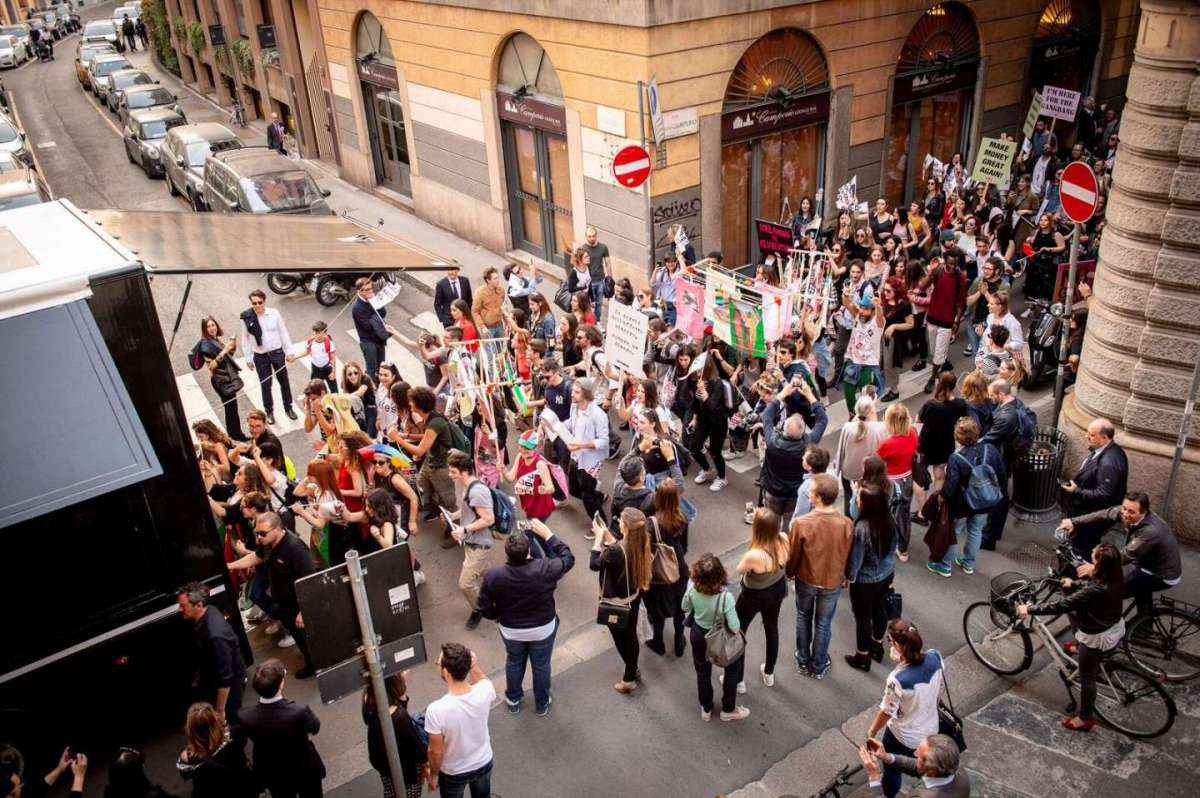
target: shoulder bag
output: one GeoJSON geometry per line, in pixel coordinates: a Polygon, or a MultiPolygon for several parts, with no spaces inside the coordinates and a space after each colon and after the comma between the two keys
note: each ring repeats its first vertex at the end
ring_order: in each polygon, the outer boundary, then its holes
{"type": "Polygon", "coordinates": [[[939,695],[938,704],[938,720],[939,724],[938,733],[945,735],[954,740],[959,749],[960,753],[967,749],[964,733],[964,724],[961,717],[957,714],[953,707],[948,681],[946,663],[943,657],[942,662],[943,687],[947,702],[943,702],[939,695]]]}
{"type": "Polygon", "coordinates": [[[680,580],[680,572],[677,554],[673,546],[663,541],[656,517],[651,517],[649,520],[654,530],[654,537],[652,541],[652,585],[674,585],[680,580]]]}
{"type": "MultiPolygon", "coordinates": [[[[624,598],[607,598],[603,596],[603,591],[601,587],[597,616],[597,623],[615,630],[624,631],[637,623],[637,611],[633,603],[641,593],[636,589],[632,594],[624,598]]],[[[622,547],[622,554],[624,561],[627,587],[632,587],[627,553],[622,547]]]]}
{"type": "Polygon", "coordinates": [[[565,312],[571,312],[571,293],[565,281],[556,292],[553,300],[555,305],[565,312]]]}
{"type": "Polygon", "coordinates": [[[726,624],[725,615],[721,608],[721,602],[727,595],[732,601],[732,595],[727,591],[717,600],[717,612],[712,628],[705,634],[706,646],[706,657],[709,662],[723,668],[727,667],[744,655],[745,645],[744,633],[740,630],[736,631],[731,631],[726,624]]]}

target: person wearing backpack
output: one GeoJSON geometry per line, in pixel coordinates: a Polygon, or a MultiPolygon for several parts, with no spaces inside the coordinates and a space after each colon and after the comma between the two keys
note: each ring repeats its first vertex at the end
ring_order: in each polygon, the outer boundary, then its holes
{"type": "MultiPolygon", "coordinates": [[[[455,440],[463,437],[461,432],[454,434],[456,427],[436,409],[436,397],[430,389],[416,386],[409,394],[411,419],[424,430],[420,441],[413,445],[395,426],[386,431],[388,439],[421,464],[417,473],[417,487],[428,512],[437,517],[439,508],[453,514],[457,509],[457,499],[454,484],[448,474],[447,459],[450,451],[456,449],[468,455],[470,448],[459,448],[455,440]]],[[[448,550],[457,545],[447,525],[441,547],[448,550]]]]}
{"type": "Polygon", "coordinates": [[[458,584],[470,607],[470,614],[465,626],[469,631],[477,628],[482,617],[477,602],[484,575],[488,568],[491,550],[494,544],[492,533],[496,518],[491,488],[475,477],[473,460],[467,453],[455,450],[447,456],[448,475],[463,496],[461,508],[452,515],[458,523],[451,529],[451,536],[464,550],[464,558],[458,584]]]}
{"type": "Polygon", "coordinates": [[[946,476],[941,490],[943,498],[949,505],[951,519],[954,525],[956,543],[952,543],[941,562],[927,562],[928,570],[946,578],[952,574],[951,564],[958,565],[966,575],[973,574],[976,556],[980,547],[990,511],[1000,503],[1003,493],[1001,486],[1006,476],[1004,459],[993,445],[980,441],[980,430],[977,422],[971,417],[963,417],[956,422],[953,435],[957,448],[951,455],[946,466],[946,476]],[[962,547],[961,556],[955,557],[958,544],[962,547]]]}
{"type": "Polygon", "coordinates": [[[997,378],[988,385],[988,396],[996,405],[991,426],[981,441],[995,447],[1003,457],[1004,471],[1000,476],[1001,500],[989,513],[989,520],[985,527],[980,548],[984,550],[994,550],[1002,534],[1007,516],[1009,500],[1007,478],[1018,459],[1028,451],[1036,432],[1036,415],[1016,397],[1013,386],[1005,379],[997,378]]]}

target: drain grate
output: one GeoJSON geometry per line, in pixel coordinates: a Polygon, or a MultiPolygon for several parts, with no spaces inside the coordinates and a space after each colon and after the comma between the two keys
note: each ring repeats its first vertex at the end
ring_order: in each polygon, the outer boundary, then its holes
{"type": "Polygon", "coordinates": [[[1022,573],[1033,576],[1040,576],[1045,574],[1047,570],[1053,568],[1058,564],[1055,551],[1035,541],[1031,541],[1005,555],[1009,559],[1016,563],[1022,573]]]}

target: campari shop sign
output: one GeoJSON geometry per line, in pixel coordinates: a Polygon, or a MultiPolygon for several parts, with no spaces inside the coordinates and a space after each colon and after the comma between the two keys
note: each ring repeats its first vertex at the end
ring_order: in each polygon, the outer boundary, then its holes
{"type": "Polygon", "coordinates": [[[931,69],[903,76],[897,76],[894,81],[893,104],[905,104],[941,94],[970,88],[975,84],[978,68],[977,62],[971,62],[947,67],[943,69],[931,69]]]}
{"type": "Polygon", "coordinates": [[[782,130],[795,128],[823,121],[828,117],[830,105],[830,94],[826,92],[756,106],[724,113],[722,117],[722,141],[726,143],[735,141],[755,138],[782,130]]]}
{"type": "Polygon", "coordinates": [[[517,97],[507,92],[497,91],[498,115],[503,119],[520,124],[562,134],[566,131],[564,107],[527,97],[517,97]]]}

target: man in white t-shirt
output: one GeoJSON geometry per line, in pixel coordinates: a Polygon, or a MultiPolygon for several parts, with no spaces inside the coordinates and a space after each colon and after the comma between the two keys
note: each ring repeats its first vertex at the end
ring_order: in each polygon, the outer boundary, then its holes
{"type": "Polygon", "coordinates": [[[431,792],[440,789],[443,798],[461,798],[469,789],[471,798],[489,798],[491,794],[490,782],[493,765],[493,754],[488,726],[490,708],[497,695],[493,684],[479,667],[474,653],[459,643],[444,643],[437,664],[440,675],[447,685],[447,694],[428,705],[425,712],[425,728],[429,735],[427,784],[431,792]]]}
{"type": "Polygon", "coordinates": [[[887,389],[880,364],[880,348],[885,321],[882,308],[871,295],[863,295],[856,298],[848,291],[843,296],[844,307],[853,314],[854,321],[845,355],[843,386],[847,407],[853,407],[860,389],[872,383],[876,385],[881,394],[887,389]]]}

